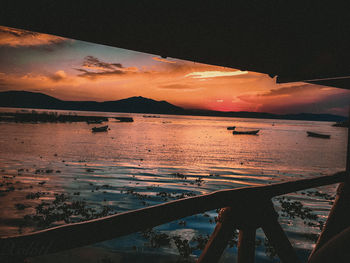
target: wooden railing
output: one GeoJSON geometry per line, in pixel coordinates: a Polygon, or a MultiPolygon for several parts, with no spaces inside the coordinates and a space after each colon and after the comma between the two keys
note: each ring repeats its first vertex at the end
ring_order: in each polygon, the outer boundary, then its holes
{"type": "Polygon", "coordinates": [[[223,190],[204,195],[173,201],[145,208],[117,214],[94,220],[60,226],[28,234],[10,237],[0,238],[0,260],[11,262],[20,259],[48,254],[83,246],[119,237],[150,228],[185,217],[211,210],[221,208],[215,229],[198,261],[212,263],[218,262],[223,251],[236,228],[240,230],[238,248],[238,262],[254,262],[255,248],[255,237],[256,229],[261,227],[280,258],[284,262],[299,262],[297,257],[289,241],[277,220],[278,216],[273,207],[271,198],[305,189],[343,182],[347,179],[346,172],[340,172],[332,175],[255,187],[249,187],[227,190],[223,190]]]}

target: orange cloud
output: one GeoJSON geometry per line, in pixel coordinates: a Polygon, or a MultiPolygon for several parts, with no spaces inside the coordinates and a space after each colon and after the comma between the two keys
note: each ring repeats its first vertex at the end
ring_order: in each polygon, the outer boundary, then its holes
{"type": "Polygon", "coordinates": [[[0,46],[23,47],[36,46],[56,44],[67,41],[72,41],[65,38],[46,34],[39,33],[18,29],[11,28],[2,26],[0,26],[0,46]]]}
{"type": "Polygon", "coordinates": [[[79,79],[74,76],[69,76],[64,70],[59,70],[54,73],[45,75],[43,74],[28,73],[24,75],[10,74],[0,74],[0,90],[8,90],[9,88],[19,90],[39,91],[38,90],[44,91],[45,89],[54,90],[55,88],[64,86],[71,89],[80,84],[79,79]]]}
{"type": "Polygon", "coordinates": [[[178,62],[175,61],[171,61],[167,59],[156,57],[152,57],[153,60],[161,62],[173,64],[178,62]]]}

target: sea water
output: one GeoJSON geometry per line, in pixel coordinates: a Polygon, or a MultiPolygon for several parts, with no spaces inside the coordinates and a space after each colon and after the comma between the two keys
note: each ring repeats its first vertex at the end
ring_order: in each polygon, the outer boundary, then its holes
{"type": "MultiPolygon", "coordinates": [[[[116,212],[123,212],[173,200],[176,195],[185,194],[185,196],[207,194],[218,190],[261,185],[325,175],[345,170],[346,158],[347,129],[335,127],[329,122],[191,116],[82,112],[71,112],[69,114],[109,116],[108,132],[92,133],[90,128],[97,126],[85,123],[0,123],[0,176],[2,177],[0,203],[0,237],[35,231],[35,227],[21,224],[23,217],[28,214],[35,214],[35,207],[38,203],[54,199],[54,194],[67,194],[76,199],[83,200],[90,206],[97,209],[103,206],[109,206],[116,212]],[[236,126],[236,130],[260,130],[257,136],[251,135],[233,135],[227,126],[236,126]],[[313,131],[332,135],[330,139],[324,139],[307,137],[306,131],[313,131]],[[119,122],[111,117],[131,116],[135,122],[119,122]],[[40,198],[34,200],[26,198],[28,193],[45,192],[40,198]],[[24,204],[24,208],[17,205],[24,204]]],[[[120,262],[146,262],[147,257],[141,255],[173,255],[178,253],[174,246],[157,248],[150,247],[140,232],[127,236],[91,246],[108,252],[128,254],[134,260],[120,259],[120,262]]],[[[215,226],[216,211],[210,211],[204,214],[196,215],[157,227],[156,231],[189,240],[197,235],[210,235],[215,226]]],[[[321,231],[317,225],[309,225],[301,219],[281,215],[279,220],[295,248],[299,249],[300,257],[304,257],[312,249],[314,242],[309,239],[307,234],[317,234],[321,231]]],[[[318,220],[325,220],[332,202],[306,190],[286,196],[292,201],[298,201],[318,215],[318,220]]],[[[312,190],[317,193],[335,195],[336,184],[312,190]]],[[[257,246],[256,254],[259,261],[274,260],[265,255],[265,246],[257,246]]],[[[236,248],[226,249],[222,262],[230,262],[230,258],[236,253],[236,248]]],[[[264,233],[258,229],[257,240],[264,240],[264,233]]],[[[277,211],[281,210],[279,199],[274,201],[277,211]]],[[[192,255],[197,256],[201,251],[194,251],[192,255]]],[[[55,111],[66,115],[69,111],[55,111]]],[[[37,259],[32,262],[45,262],[37,259]]]]}

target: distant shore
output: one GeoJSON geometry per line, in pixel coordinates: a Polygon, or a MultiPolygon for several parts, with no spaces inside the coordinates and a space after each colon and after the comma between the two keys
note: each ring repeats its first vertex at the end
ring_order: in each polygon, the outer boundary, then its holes
{"type": "Polygon", "coordinates": [[[121,113],[165,114],[172,115],[203,116],[225,117],[244,118],[271,119],[297,120],[318,121],[341,122],[346,121],[347,117],[338,115],[328,114],[301,113],[295,114],[278,114],[259,112],[248,112],[244,111],[236,112],[227,112],[206,110],[194,109],[185,109],[169,103],[165,101],[157,101],[152,99],[141,97],[133,97],[121,100],[100,102],[92,101],[64,101],[44,94],[24,91],[9,91],[5,92],[0,92],[0,107],[23,108],[37,109],[58,110],[85,111],[121,113]]]}
{"type": "Polygon", "coordinates": [[[56,112],[39,112],[32,110],[33,111],[11,112],[0,112],[0,121],[10,122],[33,123],[59,122],[87,122],[96,123],[108,121],[108,117],[92,116],[84,116],[73,114],[59,114],[56,112]]]}

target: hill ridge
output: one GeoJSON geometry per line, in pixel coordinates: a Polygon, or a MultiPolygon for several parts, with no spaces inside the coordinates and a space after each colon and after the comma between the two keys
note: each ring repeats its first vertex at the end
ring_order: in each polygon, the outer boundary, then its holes
{"type": "Polygon", "coordinates": [[[92,111],[113,112],[138,113],[153,114],[191,115],[204,116],[230,117],[247,118],[276,119],[299,120],[326,121],[340,122],[348,119],[343,116],[328,114],[298,113],[299,114],[276,114],[260,112],[249,112],[245,111],[237,112],[225,112],[205,110],[184,109],[178,106],[172,104],[164,100],[159,101],[141,96],[135,96],[118,100],[101,102],[91,101],[64,101],[43,93],[24,91],[5,91],[0,93],[0,107],[30,108],[45,109],[70,110],[92,111]]]}

